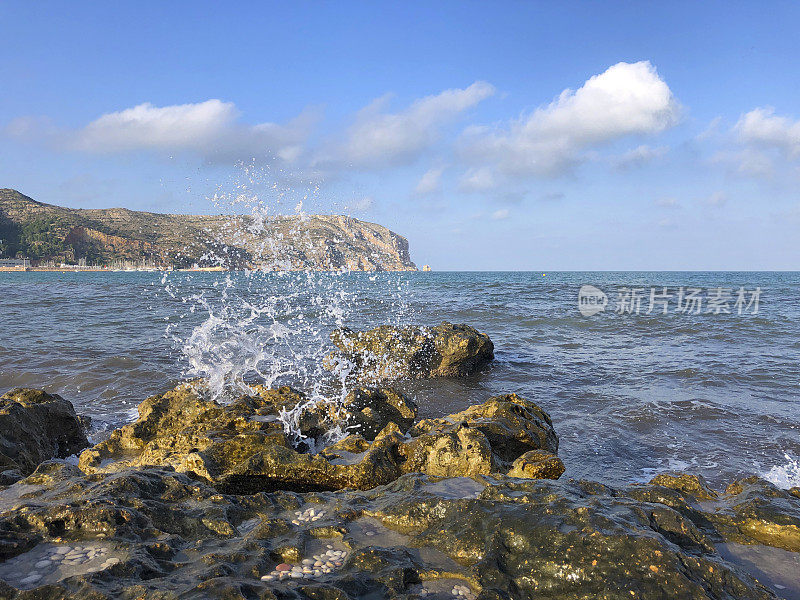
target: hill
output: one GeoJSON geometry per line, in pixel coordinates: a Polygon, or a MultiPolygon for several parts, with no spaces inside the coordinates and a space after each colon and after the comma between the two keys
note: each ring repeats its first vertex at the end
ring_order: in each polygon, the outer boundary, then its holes
{"type": "Polygon", "coordinates": [[[73,209],[38,202],[13,189],[0,189],[0,258],[26,257],[39,262],[49,261],[73,263],[85,258],[89,264],[106,264],[127,261],[178,267],[193,266],[258,267],[285,270],[335,270],[346,268],[353,270],[417,270],[410,258],[407,239],[382,226],[339,215],[283,216],[256,219],[252,216],[213,215],[207,216],[150,213],[119,208],[105,209],[73,209]]]}

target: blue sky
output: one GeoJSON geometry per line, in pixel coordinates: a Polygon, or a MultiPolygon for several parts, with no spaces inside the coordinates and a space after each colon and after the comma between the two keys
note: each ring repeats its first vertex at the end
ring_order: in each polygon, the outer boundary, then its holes
{"type": "Polygon", "coordinates": [[[798,269],[800,218],[800,140],[798,4],[785,3],[409,2],[254,3],[152,2],[121,3],[2,2],[0,10],[0,187],[12,187],[40,201],[85,208],[120,206],[162,212],[220,212],[210,197],[256,196],[276,212],[292,212],[300,199],[307,212],[344,213],[386,225],[409,238],[414,260],[438,270],[455,269],[798,269]]]}

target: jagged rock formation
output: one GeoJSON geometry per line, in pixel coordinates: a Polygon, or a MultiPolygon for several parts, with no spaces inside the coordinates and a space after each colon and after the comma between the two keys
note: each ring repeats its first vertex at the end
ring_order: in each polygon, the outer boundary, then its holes
{"type": "MultiPolygon", "coordinates": [[[[717,494],[702,478],[684,473],[663,473],[646,484],[614,488],[591,481],[557,480],[565,468],[555,456],[558,441],[546,412],[511,393],[446,417],[415,422],[416,406],[389,388],[357,388],[344,403],[347,422],[358,431],[318,454],[300,453],[273,417],[306,398],[292,388],[262,389],[224,406],[202,398],[193,382],[142,402],[139,420],[82,454],[79,466],[47,459],[31,474],[10,486],[0,482],[0,598],[12,600],[87,598],[98,599],[170,598],[318,600],[397,599],[531,600],[544,597],[568,600],[591,598],[657,600],[671,598],[768,600],[777,597],[774,591],[800,592],[791,564],[800,548],[800,489],[782,490],[756,477],[745,478],[717,494]],[[783,570],[762,571],[749,550],[784,561],[783,570]]],[[[308,436],[319,436],[338,415],[323,404],[311,407],[298,421],[308,436]]],[[[8,401],[39,406],[61,400],[28,389],[8,394],[8,401]]],[[[57,428],[28,433],[54,448],[63,432],[57,428]]]]}
{"type": "Polygon", "coordinates": [[[330,370],[343,369],[359,380],[374,382],[402,378],[415,378],[448,377],[469,375],[489,363],[494,357],[494,345],[488,336],[467,325],[444,322],[434,327],[407,326],[401,327],[385,325],[361,332],[345,328],[336,329],[330,336],[337,349],[325,357],[324,366],[330,370]]]}
{"type": "Polygon", "coordinates": [[[103,264],[115,261],[147,261],[158,265],[184,267],[198,264],[202,266],[253,267],[281,270],[338,270],[342,269],[378,271],[417,270],[410,258],[407,240],[382,226],[343,216],[282,216],[256,220],[251,216],[202,216],[159,214],[121,209],[70,209],[38,202],[14,190],[0,188],[0,258],[21,254],[31,259],[73,262],[80,258],[103,264]]]}
{"type": "Polygon", "coordinates": [[[139,420],[113,432],[108,439],[81,453],[79,467],[89,473],[121,471],[127,468],[170,465],[227,493],[252,493],[282,489],[297,491],[320,491],[350,488],[367,489],[390,482],[409,471],[451,477],[507,472],[513,468],[518,477],[560,476],[564,469],[556,455],[559,443],[549,416],[538,406],[513,394],[494,397],[481,404],[441,419],[427,419],[414,424],[418,412],[414,403],[389,388],[359,388],[351,392],[340,409],[324,402],[312,406],[300,392],[284,386],[276,390],[256,387],[257,396],[244,396],[225,406],[203,398],[201,382],[190,382],[144,401],[139,408],[139,420]],[[299,417],[300,439],[288,435],[277,416],[284,410],[308,405],[299,417]],[[538,451],[549,469],[522,469],[514,462],[531,449],[538,451]],[[324,435],[339,424],[350,435],[316,453],[302,452],[320,445],[324,435]]]}

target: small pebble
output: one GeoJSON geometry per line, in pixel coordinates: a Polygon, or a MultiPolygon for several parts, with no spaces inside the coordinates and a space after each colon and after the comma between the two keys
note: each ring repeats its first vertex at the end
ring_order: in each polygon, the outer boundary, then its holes
{"type": "Polygon", "coordinates": [[[305,559],[300,562],[302,563],[300,564],[309,566],[313,565],[315,561],[311,559],[305,559]]]}
{"type": "Polygon", "coordinates": [[[374,536],[375,534],[375,532],[371,531],[366,531],[365,534],[367,536],[374,536]]]}
{"type": "Polygon", "coordinates": [[[50,566],[51,562],[48,560],[41,560],[34,565],[38,569],[42,569],[50,566]]]}
{"type": "Polygon", "coordinates": [[[271,581],[275,578],[274,577],[273,575],[265,575],[261,577],[262,582],[263,581],[271,581]]]}
{"type": "Polygon", "coordinates": [[[276,566],[275,570],[280,571],[290,571],[292,567],[291,566],[291,565],[285,563],[281,563],[276,566]]]}
{"type": "Polygon", "coordinates": [[[72,550],[72,548],[67,546],[63,546],[56,549],[56,553],[61,554],[66,554],[72,550]]]}
{"type": "Polygon", "coordinates": [[[301,525],[300,524],[300,521],[296,520],[292,520],[291,523],[297,526],[301,525]]]}

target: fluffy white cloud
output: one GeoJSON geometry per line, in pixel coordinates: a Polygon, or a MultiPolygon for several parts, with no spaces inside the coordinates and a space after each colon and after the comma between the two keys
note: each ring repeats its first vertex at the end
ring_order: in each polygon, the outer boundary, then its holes
{"type": "Polygon", "coordinates": [[[773,108],[757,108],[741,116],[734,128],[740,142],[746,145],[750,145],[768,149],[774,149],[784,154],[787,158],[794,159],[800,157],[800,121],[776,115],[773,108]]]}
{"type": "Polygon", "coordinates": [[[798,162],[800,162],[800,121],[785,116],[777,115],[772,107],[760,107],[743,114],[734,126],[721,137],[722,146],[711,158],[712,163],[721,165],[739,174],[756,178],[773,180],[787,174],[794,185],[798,175],[798,162]]]}
{"type": "Polygon", "coordinates": [[[419,180],[415,188],[415,193],[419,195],[427,195],[439,191],[441,188],[441,176],[445,168],[441,167],[429,169],[419,180]]]}
{"type": "Polygon", "coordinates": [[[377,168],[410,163],[423,151],[432,145],[438,138],[441,127],[468,109],[494,94],[495,88],[486,82],[478,81],[466,88],[446,90],[439,94],[418,99],[403,111],[395,113],[383,112],[390,98],[384,95],[359,112],[354,123],[346,133],[344,142],[334,152],[335,159],[359,168],[377,168]]]}
{"type": "Polygon", "coordinates": [[[159,107],[145,103],[120,111],[104,114],[81,129],[69,132],[53,128],[31,127],[30,121],[16,120],[7,128],[7,132],[19,138],[46,138],[59,147],[100,154],[144,150],[171,152],[191,151],[213,161],[235,161],[266,157],[290,163],[296,160],[303,151],[305,142],[316,119],[314,111],[306,111],[285,125],[266,123],[251,125],[239,122],[239,112],[233,103],[213,99],[198,103],[159,107]]]}
{"type": "Polygon", "coordinates": [[[499,209],[492,213],[491,218],[494,220],[503,220],[509,217],[509,209],[499,209]]]}
{"type": "Polygon", "coordinates": [[[79,132],[74,142],[75,147],[89,151],[110,152],[146,148],[154,148],[172,150],[193,149],[210,144],[234,126],[239,113],[233,104],[213,99],[200,103],[158,107],[146,103],[117,112],[105,114],[89,124],[79,132]]]}
{"type": "Polygon", "coordinates": [[[511,122],[508,126],[499,129],[471,128],[465,132],[462,149],[465,158],[476,163],[487,164],[508,175],[538,176],[557,175],[584,159],[586,150],[629,136],[656,134],[675,124],[679,118],[680,108],[667,84],[662,80],[648,61],[633,63],[619,63],[586,81],[578,90],[565,90],[550,105],[537,109],[530,115],[511,122]]]}

